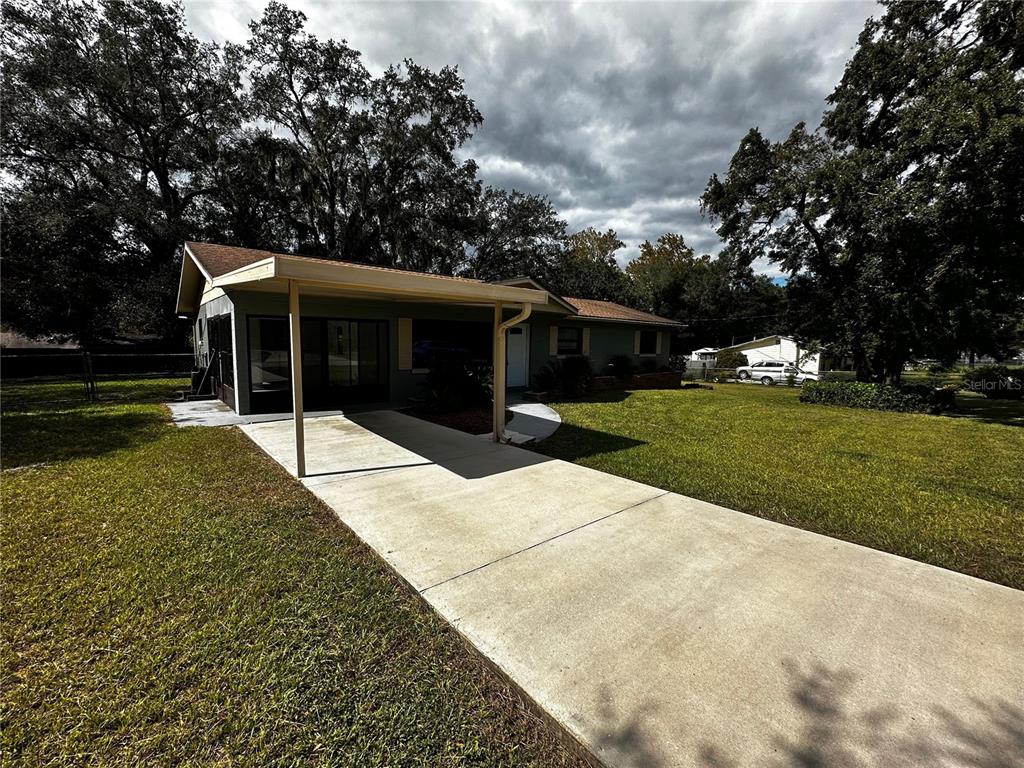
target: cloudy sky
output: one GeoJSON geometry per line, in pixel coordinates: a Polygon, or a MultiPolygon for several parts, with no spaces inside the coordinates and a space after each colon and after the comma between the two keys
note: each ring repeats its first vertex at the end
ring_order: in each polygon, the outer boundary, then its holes
{"type": "MultiPolygon", "coordinates": [[[[547,195],[573,231],[588,226],[614,228],[627,245],[622,260],[635,256],[638,243],[669,231],[680,232],[697,251],[717,252],[720,243],[710,225],[700,217],[698,199],[711,173],[723,173],[741,137],[753,125],[772,138],[782,138],[798,120],[818,126],[826,97],[838,81],[864,21],[879,10],[873,2],[783,3],[701,2],[679,3],[569,3],[291,2],[309,17],[309,29],[319,36],[341,38],[363,53],[365,63],[374,73],[406,57],[433,68],[457,64],[485,122],[466,149],[477,160],[484,183],[547,195]]],[[[186,13],[197,35],[214,40],[245,41],[248,21],[261,13],[264,2],[185,0],[186,13]]]]}

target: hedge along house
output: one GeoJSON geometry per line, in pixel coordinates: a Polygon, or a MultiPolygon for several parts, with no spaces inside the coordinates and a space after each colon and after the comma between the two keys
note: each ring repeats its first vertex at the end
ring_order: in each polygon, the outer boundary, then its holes
{"type": "Polygon", "coordinates": [[[494,367],[494,439],[503,434],[506,388],[527,388],[535,373],[549,360],[575,355],[587,355],[599,371],[616,355],[629,355],[639,367],[656,369],[667,364],[671,335],[679,323],[612,303],[560,297],[529,277],[497,283],[189,241],[184,247],[177,303],[178,314],[193,320],[197,366],[207,370],[217,396],[239,414],[294,412],[299,473],[303,474],[302,411],[337,409],[356,404],[403,405],[421,394],[434,360],[442,356],[494,367]]]}

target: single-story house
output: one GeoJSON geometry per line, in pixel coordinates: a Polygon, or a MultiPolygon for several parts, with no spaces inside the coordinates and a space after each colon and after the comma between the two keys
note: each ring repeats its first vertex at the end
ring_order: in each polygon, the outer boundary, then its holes
{"type": "Polygon", "coordinates": [[[211,369],[216,395],[239,414],[339,408],[356,403],[402,405],[421,393],[432,362],[439,354],[454,354],[489,365],[501,358],[503,365],[494,366],[496,430],[503,428],[505,388],[527,388],[536,372],[549,360],[576,355],[588,356],[598,372],[616,355],[629,355],[639,367],[667,366],[671,336],[680,323],[610,302],[559,296],[528,276],[498,283],[190,241],[184,245],[176,312],[193,321],[197,364],[211,369]],[[292,380],[302,383],[294,391],[292,380]]]}
{"type": "Polygon", "coordinates": [[[801,350],[799,344],[794,338],[780,335],[773,335],[734,345],[723,349],[735,350],[745,355],[750,365],[762,361],[779,361],[793,363],[805,371],[812,373],[818,373],[821,361],[821,356],[818,352],[807,354],[806,350],[801,350]]]}
{"type": "Polygon", "coordinates": [[[689,360],[694,361],[714,361],[718,352],[718,348],[703,347],[692,351],[689,356],[689,360]]]}

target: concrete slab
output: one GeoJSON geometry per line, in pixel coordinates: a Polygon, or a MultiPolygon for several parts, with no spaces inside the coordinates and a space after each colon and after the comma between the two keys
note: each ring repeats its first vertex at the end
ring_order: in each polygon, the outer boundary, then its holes
{"type": "Polygon", "coordinates": [[[905,559],[762,520],[669,493],[424,592],[428,601],[609,766],[742,765],[888,766],[959,765],[1010,766],[1024,757],[1024,593],[905,559]]]}
{"type": "MultiPolygon", "coordinates": [[[[307,419],[307,463],[314,476],[303,481],[474,644],[609,766],[976,766],[1024,766],[1024,592],[785,526],[451,430],[395,412],[307,419]]],[[[242,427],[255,441],[287,467],[292,458],[291,422],[242,427]]]]}
{"type": "Polygon", "coordinates": [[[514,414],[506,426],[507,430],[527,436],[536,441],[541,441],[552,435],[561,425],[561,418],[557,411],[542,403],[528,402],[516,402],[507,407],[514,414]]]}
{"type": "Polygon", "coordinates": [[[166,403],[171,415],[172,420],[178,427],[195,426],[230,426],[244,423],[244,419],[235,414],[233,410],[219,400],[194,400],[196,401],[170,402],[166,403]]]}
{"type": "Polygon", "coordinates": [[[388,473],[316,484],[310,488],[335,510],[344,510],[342,518],[363,540],[384,556],[418,591],[452,579],[626,508],[659,495],[664,491],[561,462],[505,446],[500,450],[450,460],[446,466],[431,464],[388,473]]]}

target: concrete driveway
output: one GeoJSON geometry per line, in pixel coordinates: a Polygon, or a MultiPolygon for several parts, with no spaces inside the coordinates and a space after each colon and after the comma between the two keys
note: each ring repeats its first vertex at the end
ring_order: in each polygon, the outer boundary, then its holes
{"type": "MultiPolygon", "coordinates": [[[[734,511],[387,411],[306,420],[308,487],[388,562],[448,621],[603,762],[612,766],[968,766],[990,768],[1024,765],[1024,592],[738,513],[734,511]]],[[[254,441],[291,471],[292,425],[288,421],[241,426],[254,441]]]]}

